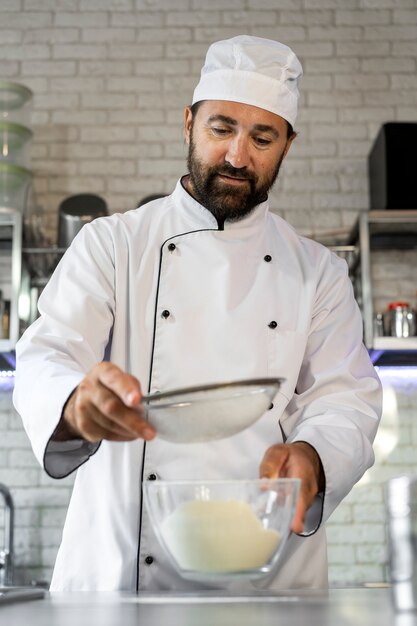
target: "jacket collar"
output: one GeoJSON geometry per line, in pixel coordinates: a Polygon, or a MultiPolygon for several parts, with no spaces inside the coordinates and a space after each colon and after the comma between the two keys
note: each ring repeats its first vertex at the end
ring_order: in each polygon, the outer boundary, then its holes
{"type": "MultiPolygon", "coordinates": [[[[198,202],[193,197],[185,188],[182,181],[186,177],[182,177],[177,183],[172,196],[176,209],[180,211],[193,228],[218,230],[218,224],[211,212],[198,202]]],[[[225,231],[235,232],[237,235],[250,228],[250,230],[260,228],[265,225],[268,213],[269,205],[268,198],[264,202],[255,207],[253,211],[247,216],[241,220],[233,222],[226,220],[224,227],[225,231]]]]}

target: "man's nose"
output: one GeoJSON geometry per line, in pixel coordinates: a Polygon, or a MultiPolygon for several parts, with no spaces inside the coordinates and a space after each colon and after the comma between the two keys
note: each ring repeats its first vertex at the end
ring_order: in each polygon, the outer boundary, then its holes
{"type": "Polygon", "coordinates": [[[249,148],[248,143],[246,139],[240,136],[235,136],[229,143],[227,152],[225,156],[226,161],[231,165],[236,168],[240,168],[247,167],[250,161],[249,148]]]}

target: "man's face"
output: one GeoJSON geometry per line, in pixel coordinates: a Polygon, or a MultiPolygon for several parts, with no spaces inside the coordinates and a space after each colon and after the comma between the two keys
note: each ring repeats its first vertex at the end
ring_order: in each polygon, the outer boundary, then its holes
{"type": "Polygon", "coordinates": [[[249,214],[256,205],[265,200],[268,192],[276,180],[281,163],[289,148],[293,138],[287,138],[287,122],[279,116],[254,106],[226,101],[207,101],[202,102],[193,120],[190,108],[186,108],[185,129],[186,138],[189,145],[188,166],[190,175],[188,186],[190,193],[220,221],[227,219],[234,221],[238,220],[249,214]]]}

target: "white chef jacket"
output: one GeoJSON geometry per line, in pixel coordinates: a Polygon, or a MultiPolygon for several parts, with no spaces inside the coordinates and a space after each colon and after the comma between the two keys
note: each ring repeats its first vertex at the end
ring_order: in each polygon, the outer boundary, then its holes
{"type": "Polygon", "coordinates": [[[78,468],[52,581],[51,590],[128,590],[189,589],[193,584],[182,580],[170,567],[159,548],[141,498],[141,483],[149,479],[256,478],[265,449],[278,442],[308,441],[317,451],[324,466],[326,487],[308,512],[305,536],[291,535],[279,568],[260,584],[279,589],[327,586],[327,564],[323,523],[373,461],[372,443],[380,414],[380,384],[362,342],[362,320],[353,295],[346,263],[320,244],[298,235],[282,218],[269,212],[267,200],[241,221],[227,222],[220,231],[213,215],[188,194],[179,180],[173,194],[126,213],[98,219],[82,228],[39,299],[40,318],[24,333],[17,346],[17,366],[14,399],[38,459],[52,477],[61,478],[78,468]],[[272,406],[254,426],[239,434],[217,442],[197,444],[173,444],[161,440],[92,444],[85,441],[50,442],[68,396],[92,367],[105,358],[139,378],[144,392],[162,391],[185,386],[260,377],[282,377],[286,379],[272,406]]]}

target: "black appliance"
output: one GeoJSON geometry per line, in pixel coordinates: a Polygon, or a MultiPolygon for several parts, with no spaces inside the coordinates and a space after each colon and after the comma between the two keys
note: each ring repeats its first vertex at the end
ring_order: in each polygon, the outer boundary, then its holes
{"type": "Polygon", "coordinates": [[[368,158],[368,166],[370,185],[370,210],[393,209],[417,209],[417,122],[391,122],[383,124],[376,138],[368,158]]]}

